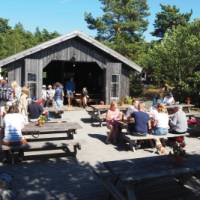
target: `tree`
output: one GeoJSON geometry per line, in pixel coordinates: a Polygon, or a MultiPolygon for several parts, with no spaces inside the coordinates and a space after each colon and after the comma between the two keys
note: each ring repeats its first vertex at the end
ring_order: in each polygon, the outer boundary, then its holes
{"type": "Polygon", "coordinates": [[[85,13],[85,19],[88,24],[88,28],[93,30],[97,30],[97,39],[124,55],[133,59],[137,58],[137,52],[139,51],[142,41],[143,43],[142,36],[143,32],[147,29],[148,22],[146,18],[149,14],[148,10],[148,6],[146,0],[100,0],[103,6],[102,9],[104,13],[101,17],[94,18],[91,13],[85,13]]]}
{"type": "Polygon", "coordinates": [[[146,57],[146,67],[151,70],[152,75],[154,79],[155,83],[159,84],[161,82],[166,82],[173,86],[181,88],[181,90],[186,92],[190,92],[197,95],[197,89],[195,85],[200,85],[200,80],[198,80],[199,76],[200,68],[199,70],[200,62],[200,33],[199,35],[200,29],[200,20],[193,21],[195,22],[190,23],[185,26],[178,26],[177,28],[170,31],[167,31],[163,39],[160,43],[156,43],[152,48],[150,48],[146,57]],[[196,74],[196,76],[193,75],[196,74]]]}
{"type": "Polygon", "coordinates": [[[49,32],[45,29],[44,28],[41,32],[38,27],[35,33],[31,33],[30,31],[25,30],[22,24],[21,23],[17,23],[14,27],[12,27],[7,23],[10,22],[6,19],[0,18],[0,59],[2,59],[9,56],[24,50],[32,47],[40,43],[47,41],[56,37],[60,35],[56,32],[49,32]]]}
{"type": "Polygon", "coordinates": [[[180,13],[180,9],[176,8],[176,6],[173,6],[160,4],[161,8],[161,12],[157,13],[154,25],[155,30],[152,33],[152,35],[158,37],[163,38],[167,30],[175,28],[179,25],[186,25],[189,21],[192,14],[192,10],[188,13],[180,13]]]}

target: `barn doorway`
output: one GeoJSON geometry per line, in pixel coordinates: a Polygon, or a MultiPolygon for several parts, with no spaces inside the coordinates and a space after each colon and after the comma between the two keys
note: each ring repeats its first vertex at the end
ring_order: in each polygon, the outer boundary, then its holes
{"type": "Polygon", "coordinates": [[[43,84],[47,85],[51,84],[52,85],[56,82],[60,82],[64,86],[69,78],[72,77],[74,78],[75,86],[76,93],[81,93],[83,87],[87,87],[90,97],[93,98],[101,100],[105,100],[105,70],[101,69],[96,62],[80,62],[58,61],[53,61],[47,65],[43,70],[43,84]]]}

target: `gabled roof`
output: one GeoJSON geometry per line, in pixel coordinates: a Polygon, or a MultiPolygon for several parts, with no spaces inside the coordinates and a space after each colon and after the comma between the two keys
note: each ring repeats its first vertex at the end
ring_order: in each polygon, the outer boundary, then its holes
{"type": "Polygon", "coordinates": [[[87,35],[82,32],[78,31],[75,31],[68,34],[63,35],[56,38],[43,43],[31,48],[16,54],[6,58],[2,60],[0,60],[0,67],[1,67],[8,64],[25,57],[42,50],[62,42],[66,41],[75,37],[78,37],[98,48],[117,59],[118,60],[134,69],[139,72],[143,71],[142,70],[142,68],[135,63],[123,56],[117,52],[99,42],[93,38],[87,35]]]}

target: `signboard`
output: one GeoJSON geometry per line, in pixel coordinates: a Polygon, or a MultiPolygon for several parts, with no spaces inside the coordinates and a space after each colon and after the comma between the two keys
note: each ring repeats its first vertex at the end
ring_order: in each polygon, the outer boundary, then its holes
{"type": "Polygon", "coordinates": [[[33,82],[37,81],[37,79],[36,74],[32,73],[28,73],[28,81],[35,81],[33,82]]]}

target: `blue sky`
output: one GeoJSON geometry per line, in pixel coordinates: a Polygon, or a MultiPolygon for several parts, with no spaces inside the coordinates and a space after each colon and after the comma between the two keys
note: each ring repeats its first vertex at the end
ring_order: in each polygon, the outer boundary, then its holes
{"type": "MultiPolygon", "coordinates": [[[[87,24],[84,20],[84,12],[91,12],[95,16],[101,16],[102,12],[101,7],[99,0],[0,0],[0,17],[9,19],[10,24],[13,25],[18,22],[22,23],[25,29],[34,32],[36,27],[45,28],[49,31],[56,31],[62,34],[72,32],[70,31],[78,30],[82,31],[90,35],[95,36],[95,31],[92,31],[87,28],[87,24]]],[[[152,38],[149,33],[153,30],[153,25],[156,13],[160,11],[160,3],[166,4],[175,5],[180,8],[181,12],[189,12],[192,8],[193,12],[193,18],[200,18],[200,0],[147,0],[149,5],[151,15],[148,18],[149,22],[149,26],[147,31],[145,34],[146,41],[150,41],[152,38]]]]}

